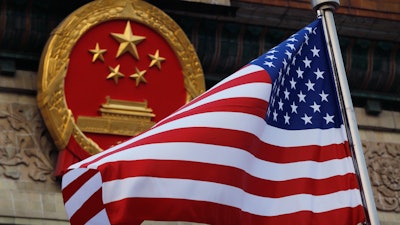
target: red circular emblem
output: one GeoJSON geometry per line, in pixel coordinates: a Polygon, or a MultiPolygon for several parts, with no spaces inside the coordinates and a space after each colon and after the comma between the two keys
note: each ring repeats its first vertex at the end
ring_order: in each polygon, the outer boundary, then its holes
{"type": "Polygon", "coordinates": [[[76,159],[71,161],[76,161],[121,142],[147,129],[204,91],[204,78],[201,67],[194,49],[180,27],[169,17],[160,10],[145,2],[132,0],[114,1],[106,1],[98,0],[81,7],[63,21],[49,39],[43,53],[39,73],[38,102],[46,124],[58,148],[69,151],[76,159]]]}

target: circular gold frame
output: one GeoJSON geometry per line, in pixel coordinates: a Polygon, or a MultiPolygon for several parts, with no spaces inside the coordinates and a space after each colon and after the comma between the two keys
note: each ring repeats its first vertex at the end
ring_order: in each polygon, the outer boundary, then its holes
{"type": "Polygon", "coordinates": [[[182,69],[187,96],[187,102],[205,91],[205,85],[203,72],[197,55],[192,45],[183,31],[169,16],[159,9],[141,0],[97,0],[83,6],[75,11],[64,20],[52,33],[43,51],[39,67],[38,78],[38,93],[37,98],[39,107],[47,127],[58,149],[64,149],[69,142],[72,136],[81,147],[91,154],[95,154],[103,150],[94,142],[85,136],[79,129],[73,118],[71,110],[67,106],[64,91],[64,79],[67,73],[69,56],[76,42],[90,29],[100,23],[107,21],[121,19],[131,20],[142,24],[154,30],[167,41],[178,58],[182,69]]]}

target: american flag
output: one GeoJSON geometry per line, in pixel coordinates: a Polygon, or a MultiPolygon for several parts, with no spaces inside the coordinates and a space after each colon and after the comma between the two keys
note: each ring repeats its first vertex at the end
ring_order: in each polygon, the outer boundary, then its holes
{"type": "Polygon", "coordinates": [[[184,221],[222,225],[275,224],[290,224],[304,225],[317,224],[354,225],[365,221],[363,205],[338,101],[321,21],[318,19],[224,80],[144,133],[114,147],[71,166],[69,172],[63,177],[62,186],[66,210],[72,224],[139,224],[144,220],[161,221],[184,221]]]}

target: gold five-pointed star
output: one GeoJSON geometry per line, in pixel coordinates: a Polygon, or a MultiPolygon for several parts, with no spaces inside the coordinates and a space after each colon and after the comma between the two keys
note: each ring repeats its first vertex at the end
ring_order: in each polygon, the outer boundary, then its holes
{"type": "Polygon", "coordinates": [[[152,59],[150,60],[152,60],[149,66],[150,67],[154,66],[155,64],[160,71],[161,69],[161,62],[165,61],[166,59],[162,57],[159,56],[159,50],[156,50],[155,54],[154,55],[150,54],[147,55],[152,59]]]}
{"type": "Polygon", "coordinates": [[[97,41],[95,48],[96,49],[89,49],[89,52],[93,54],[92,63],[96,61],[98,59],[103,62],[104,62],[104,59],[103,54],[108,50],[104,49],[100,49],[99,44],[97,41]]]}
{"type": "Polygon", "coordinates": [[[135,79],[136,81],[136,86],[137,86],[141,83],[139,82],[147,83],[147,81],[144,77],[144,76],[146,72],[146,70],[140,71],[139,70],[137,67],[135,68],[136,72],[135,74],[130,75],[130,77],[135,79]]]}
{"type": "Polygon", "coordinates": [[[120,67],[119,63],[115,68],[109,67],[110,73],[107,77],[106,79],[110,79],[113,78],[115,83],[118,84],[118,80],[119,78],[123,78],[125,75],[120,72],[119,71],[120,67]]]}
{"type": "Polygon", "coordinates": [[[138,60],[139,60],[139,57],[136,45],[143,41],[146,37],[142,36],[133,35],[132,31],[129,20],[127,23],[123,34],[113,33],[111,33],[112,37],[117,41],[120,43],[116,57],[118,58],[120,56],[126,52],[128,52],[133,55],[132,56],[138,60]]]}

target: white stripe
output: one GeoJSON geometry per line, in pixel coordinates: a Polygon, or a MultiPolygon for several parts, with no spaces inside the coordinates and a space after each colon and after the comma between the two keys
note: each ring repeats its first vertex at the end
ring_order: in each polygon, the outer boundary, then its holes
{"type": "Polygon", "coordinates": [[[186,106],[180,110],[170,115],[164,119],[160,121],[160,123],[176,115],[187,111],[205,104],[219,100],[240,97],[246,97],[260,99],[265,101],[269,101],[272,85],[267,83],[248,83],[250,84],[245,84],[232,87],[216,93],[205,98],[195,103],[186,106]]]}
{"type": "MultiPolygon", "coordinates": [[[[234,112],[211,112],[205,113],[197,114],[178,119],[165,124],[161,125],[125,142],[110,149],[110,151],[124,147],[131,143],[150,136],[166,131],[180,128],[197,127],[205,127],[227,129],[243,131],[253,134],[266,143],[278,146],[287,147],[303,146],[316,145],[323,146],[342,143],[347,140],[344,125],[339,128],[333,128],[324,130],[318,129],[296,130],[286,130],[274,127],[268,125],[263,118],[249,114],[234,112]],[[245,122],[237,122],[239,121],[247,121],[245,122]]],[[[98,157],[108,153],[109,151],[105,151],[73,165],[69,168],[76,168],[85,163],[89,162],[98,157]]]]}
{"type": "Polygon", "coordinates": [[[278,198],[268,198],[250,194],[245,192],[241,189],[227,185],[209,182],[193,180],[166,178],[140,177],[134,177],[121,180],[116,180],[104,183],[103,187],[104,193],[104,202],[107,203],[133,197],[146,198],[162,198],[185,199],[210,202],[216,203],[242,209],[243,211],[262,216],[274,216],[302,211],[310,211],[318,213],[346,207],[353,207],[361,205],[360,192],[356,189],[337,192],[325,195],[317,196],[306,194],[301,194],[278,198]]]}
{"type": "Polygon", "coordinates": [[[105,225],[111,225],[110,221],[109,220],[108,216],[105,209],[104,209],[101,211],[93,217],[87,222],[86,221],[85,225],[100,225],[98,224],[105,225]]]}
{"type": "Polygon", "coordinates": [[[234,73],[230,75],[215,85],[211,88],[208,90],[212,90],[222,85],[223,84],[228,82],[239,77],[248,75],[251,73],[253,73],[259,71],[266,71],[261,67],[256,65],[250,64],[249,65],[244,67],[240,69],[234,73]]]}
{"type": "Polygon", "coordinates": [[[307,146],[312,145],[325,146],[333,144],[337,144],[344,143],[347,139],[346,132],[343,124],[340,128],[320,129],[291,130],[287,130],[274,127],[267,124],[264,129],[262,134],[257,135],[261,140],[267,143],[278,146],[285,147],[307,146]]]}
{"type": "Polygon", "coordinates": [[[238,168],[255,177],[268,180],[279,181],[301,178],[323,179],[338,175],[342,175],[350,173],[354,173],[354,170],[351,157],[340,159],[335,159],[323,162],[305,161],[290,163],[275,163],[262,160],[257,158],[245,150],[230,147],[206,144],[194,143],[163,143],[159,144],[152,144],[144,145],[112,154],[88,166],[90,168],[95,168],[101,165],[109,162],[130,161],[147,159],[160,160],[176,160],[221,165],[238,168]]]}
{"type": "MultiPolygon", "coordinates": [[[[66,212],[70,219],[75,213],[95,192],[101,188],[102,182],[101,176],[99,172],[93,176],[84,184],[82,185],[78,191],[74,193],[74,194],[65,204],[66,212]]],[[[77,170],[88,170],[85,168],[77,168],[79,169],[74,169],[77,170]]]]}
{"type": "Polygon", "coordinates": [[[67,171],[69,172],[64,175],[63,174],[62,181],[62,189],[64,189],[66,187],[77,178],[83,174],[84,173],[88,171],[88,169],[81,169],[77,170],[75,170],[67,171]]]}

